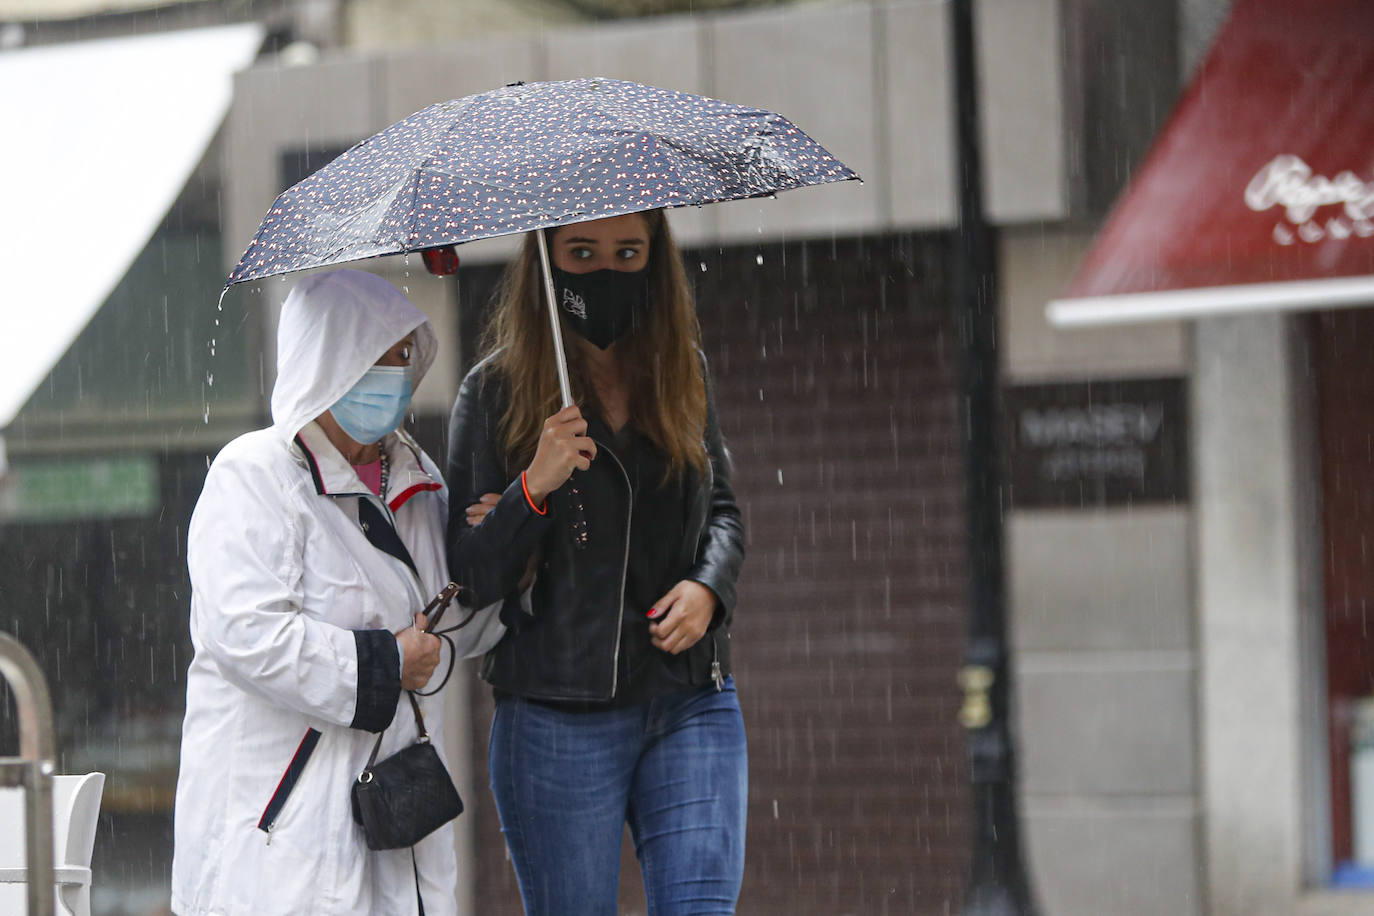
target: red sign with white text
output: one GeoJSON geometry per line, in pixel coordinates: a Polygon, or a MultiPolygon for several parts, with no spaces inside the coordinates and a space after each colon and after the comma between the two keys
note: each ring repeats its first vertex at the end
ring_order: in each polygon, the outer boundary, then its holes
{"type": "Polygon", "coordinates": [[[1116,205],[1064,299],[1374,275],[1374,0],[1236,0],[1231,14],[1129,188],[1116,205]]]}

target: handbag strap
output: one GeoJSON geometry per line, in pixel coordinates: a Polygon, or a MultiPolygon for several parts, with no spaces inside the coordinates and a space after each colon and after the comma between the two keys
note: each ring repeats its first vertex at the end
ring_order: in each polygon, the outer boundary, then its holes
{"type": "MultiPolygon", "coordinates": [[[[410,702],[417,725],[418,735],[417,742],[427,744],[430,740],[420,707],[416,699],[414,691],[405,691],[410,702]]],[[[369,781],[368,775],[374,767],[385,731],[385,729],[377,734],[377,736],[367,762],[358,780],[365,782],[369,781]]]]}
{"type": "Polygon", "coordinates": [[[443,689],[452,675],[456,662],[456,650],[452,641],[446,634],[460,628],[468,623],[471,616],[453,627],[443,630],[436,630],[435,627],[453,600],[462,590],[458,583],[451,582],[437,594],[422,611],[427,621],[425,632],[435,635],[449,644],[450,652],[450,660],[444,676],[433,689],[426,691],[413,691],[417,696],[430,696],[443,689]]]}
{"type": "Polygon", "coordinates": [[[426,617],[427,623],[426,632],[433,632],[442,616],[454,599],[463,589],[455,582],[449,582],[425,607],[422,612],[426,617]]]}
{"type": "Polygon", "coordinates": [[[436,630],[435,626],[451,602],[462,593],[462,587],[451,581],[430,603],[424,610],[427,620],[426,632],[437,636],[449,644],[450,658],[446,672],[438,685],[427,691],[414,691],[415,695],[423,697],[431,696],[441,690],[446,685],[452,674],[457,660],[457,652],[452,640],[448,635],[468,625],[475,619],[478,608],[469,608],[463,619],[454,625],[442,630],[436,630]],[[437,607],[434,616],[430,618],[430,610],[437,607]]]}
{"type": "MultiPolygon", "coordinates": [[[[456,654],[451,640],[447,634],[467,626],[475,617],[476,609],[470,609],[460,622],[443,630],[434,630],[435,626],[453,601],[463,590],[456,582],[449,582],[421,611],[426,616],[427,624],[425,631],[445,640],[450,646],[450,661],[444,677],[436,687],[428,691],[409,690],[405,691],[411,705],[416,722],[419,742],[429,742],[429,735],[416,697],[431,696],[443,688],[451,676],[456,660],[456,654]]],[[[365,782],[370,780],[370,773],[376,761],[385,730],[378,733],[367,763],[359,780],[365,782]]]]}
{"type": "MultiPolygon", "coordinates": [[[[459,624],[442,631],[435,631],[434,627],[452,602],[462,591],[461,586],[454,582],[449,582],[421,611],[426,616],[427,624],[425,632],[432,633],[450,643],[450,663],[445,675],[439,684],[432,690],[425,692],[409,690],[405,691],[414,715],[420,742],[429,742],[429,737],[422,713],[416,697],[433,695],[445,686],[452,673],[455,662],[455,655],[451,641],[446,634],[467,625],[473,617],[473,613],[469,613],[459,624]]],[[[363,772],[367,774],[372,770],[379,752],[385,729],[378,734],[363,772]]]]}

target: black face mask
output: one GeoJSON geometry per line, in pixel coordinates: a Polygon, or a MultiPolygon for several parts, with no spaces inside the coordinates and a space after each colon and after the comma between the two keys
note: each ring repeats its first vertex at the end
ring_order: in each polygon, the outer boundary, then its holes
{"type": "Polygon", "coordinates": [[[575,331],[602,351],[633,331],[644,316],[648,300],[648,266],[637,271],[604,269],[578,274],[551,267],[560,308],[575,331]]]}

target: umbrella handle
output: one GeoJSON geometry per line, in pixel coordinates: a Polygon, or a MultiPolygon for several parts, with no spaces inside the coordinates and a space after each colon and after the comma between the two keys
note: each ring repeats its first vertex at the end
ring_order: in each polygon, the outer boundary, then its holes
{"type": "Polygon", "coordinates": [[[546,240],[546,230],[540,229],[535,231],[541,264],[545,296],[550,320],[563,409],[573,404],[561,329],[546,240]]]}
{"type": "MultiPolygon", "coordinates": [[[[563,409],[573,404],[559,317],[546,239],[546,229],[535,230],[541,264],[546,303],[550,320],[563,409]]],[[[574,546],[580,549],[585,548],[588,542],[587,522],[581,495],[575,480],[571,480],[571,488],[569,494],[569,521],[572,528],[574,546]]]]}

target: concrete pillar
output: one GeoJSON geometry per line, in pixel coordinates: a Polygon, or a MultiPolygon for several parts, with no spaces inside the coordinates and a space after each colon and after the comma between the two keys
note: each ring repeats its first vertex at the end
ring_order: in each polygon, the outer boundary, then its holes
{"type": "Polygon", "coordinates": [[[1196,324],[1193,402],[1198,557],[1197,580],[1200,663],[1199,708],[1206,883],[1213,915],[1297,913],[1312,846],[1304,837],[1323,816],[1321,739],[1310,730],[1321,681],[1321,604],[1318,587],[1319,557],[1311,425],[1311,394],[1306,389],[1304,338],[1294,318],[1266,315],[1202,320],[1196,324]]]}

